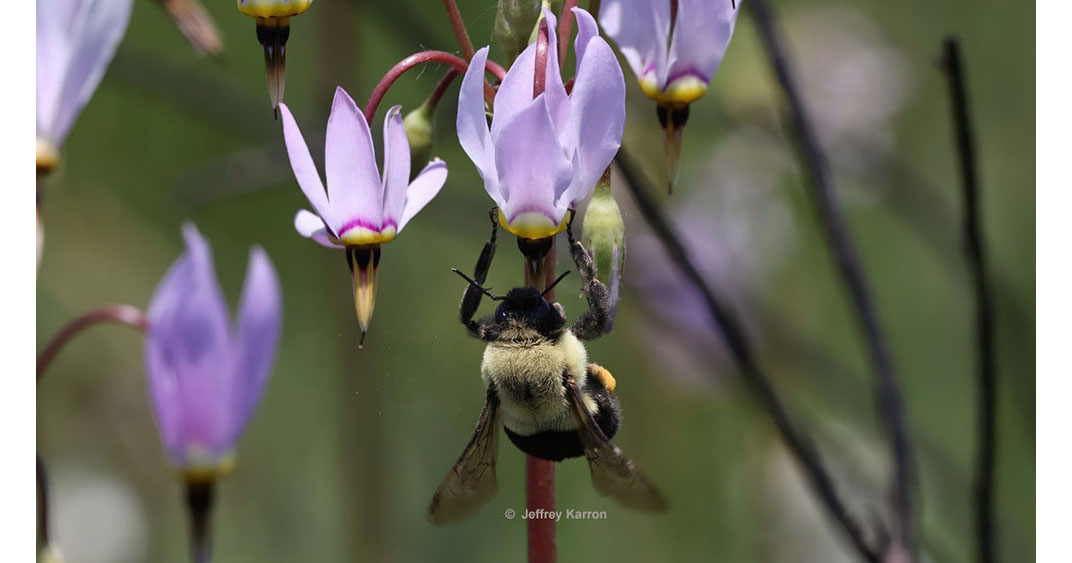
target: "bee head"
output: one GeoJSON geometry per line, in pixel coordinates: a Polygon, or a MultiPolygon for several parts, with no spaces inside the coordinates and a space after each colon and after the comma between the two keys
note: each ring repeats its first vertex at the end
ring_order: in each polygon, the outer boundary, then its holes
{"type": "Polygon", "coordinates": [[[509,291],[495,311],[495,322],[500,323],[506,323],[512,321],[533,329],[546,336],[551,335],[562,329],[566,321],[558,309],[546,301],[539,290],[529,287],[518,287],[509,291]]]}

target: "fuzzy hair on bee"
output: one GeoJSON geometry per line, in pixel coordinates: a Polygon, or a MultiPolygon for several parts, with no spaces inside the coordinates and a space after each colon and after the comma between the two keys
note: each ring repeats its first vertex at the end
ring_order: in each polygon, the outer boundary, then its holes
{"type": "Polygon", "coordinates": [[[497,220],[492,210],[492,233],[479,258],[472,279],[455,269],[468,283],[460,303],[460,320],[471,336],[486,342],[480,373],[486,390],[485,404],[472,439],[435,493],[428,514],[435,524],[459,520],[471,515],[497,494],[495,471],[499,426],[519,451],[551,462],[584,456],[588,460],[593,484],[598,493],[613,497],[626,506],[644,510],[665,510],[666,504],[658,490],[610,440],[621,425],[621,406],[614,392],[616,382],[605,367],[590,363],[583,341],[601,337],[610,306],[607,289],[596,277],[596,266],[585,248],[574,239],[571,224],[567,229],[571,255],[577,267],[589,309],[569,327],[564,309],[559,303],[549,303],[544,296],[570,272],[565,272],[542,292],[532,287],[516,287],[503,296],[495,296],[483,287],[496,248],[497,220]],[[479,320],[473,319],[484,295],[499,303],[493,315],[479,320]]]}

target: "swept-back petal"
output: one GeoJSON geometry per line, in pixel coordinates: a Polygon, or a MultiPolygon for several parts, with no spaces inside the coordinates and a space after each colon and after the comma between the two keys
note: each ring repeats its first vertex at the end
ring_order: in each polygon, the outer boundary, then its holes
{"type": "Polygon", "coordinates": [[[407,190],[411,168],[410,149],[401,114],[401,106],[397,105],[390,108],[387,112],[384,119],[384,167],[383,174],[384,196],[383,218],[384,225],[393,224],[398,225],[407,197],[407,190]]]}
{"type": "Polygon", "coordinates": [[[485,47],[476,52],[471,60],[460,87],[456,126],[458,139],[463,149],[477,168],[483,180],[487,192],[501,207],[503,200],[499,185],[495,161],[495,151],[487,121],[483,89],[485,69],[489,48],[485,47]]]}
{"type": "MultiPolygon", "coordinates": [[[[82,0],[67,27],[68,54],[62,84],[55,100],[54,113],[44,133],[57,148],[62,145],[75,119],[89,100],[99,84],[124,34],[130,18],[133,0],[82,0]]],[[[58,7],[61,14],[69,14],[70,4],[68,0],[58,7]]]]}
{"type": "Polygon", "coordinates": [[[362,226],[376,230],[381,227],[383,203],[383,187],[376,162],[374,145],[369,127],[362,113],[352,99],[342,88],[337,87],[326,131],[325,164],[328,193],[332,211],[332,229],[342,237],[344,226],[358,221],[362,226]]]}
{"type": "Polygon", "coordinates": [[[329,248],[344,248],[343,246],[336,244],[329,238],[330,234],[327,229],[325,224],[319,216],[306,210],[302,209],[297,212],[294,219],[294,225],[299,234],[329,248]]]}
{"type": "Polygon", "coordinates": [[[437,158],[430,162],[409,185],[405,195],[404,208],[400,216],[398,228],[399,233],[410,220],[418,212],[437,195],[447,178],[447,167],[445,162],[437,158]]]}
{"type": "Polygon", "coordinates": [[[274,362],[282,324],[282,301],[280,285],[277,274],[268,256],[261,247],[255,247],[251,250],[235,327],[233,344],[235,357],[230,433],[229,440],[232,444],[244,428],[260,398],[274,362]]]}
{"type": "Polygon", "coordinates": [[[146,366],[154,408],[165,444],[176,463],[182,464],[191,448],[211,454],[221,454],[230,449],[230,423],[228,403],[231,399],[232,356],[226,308],[216,277],[210,248],[192,223],[182,227],[187,249],[171,268],[155,292],[148,311],[149,327],[146,338],[146,366]]]}
{"type": "Polygon", "coordinates": [[[572,183],[559,202],[562,207],[571,207],[590,195],[596,183],[619,149],[625,122],[625,87],[623,73],[610,47],[602,38],[596,37],[588,43],[585,56],[579,69],[570,100],[571,105],[570,118],[564,149],[576,156],[577,164],[572,183]]]}
{"type": "Polygon", "coordinates": [[[587,45],[592,39],[599,36],[599,32],[598,25],[593,17],[588,11],[575,6],[572,10],[575,16],[578,30],[575,40],[575,49],[576,57],[575,75],[579,74],[581,64],[583,60],[587,45]]]}
{"type": "Polygon", "coordinates": [[[668,46],[670,31],[670,2],[666,0],[604,0],[599,15],[600,22],[608,36],[614,40],[639,79],[652,72],[659,86],[663,84],[667,72],[668,46]]]}
{"type": "MultiPolygon", "coordinates": [[[[491,130],[493,140],[498,141],[501,137],[503,128],[513,120],[516,115],[531,105],[534,95],[535,60],[537,44],[534,42],[525,49],[510,68],[496,94],[491,130]]],[[[548,29],[548,47],[545,80],[545,92],[546,102],[556,125],[562,125],[568,116],[568,100],[559,68],[555,15],[545,8],[543,12],[548,29]]]]}
{"type": "Polygon", "coordinates": [[[303,192],[314,209],[327,225],[333,229],[331,225],[334,221],[326,192],[302,134],[295,120],[286,104],[281,103],[279,107],[282,119],[284,138],[290,162],[297,181],[303,192]]]}
{"type": "Polygon", "coordinates": [[[501,209],[506,218],[508,227],[516,227],[511,231],[527,238],[543,238],[551,233],[535,236],[549,227],[553,230],[564,218],[566,207],[556,204],[557,195],[564,191],[569,184],[572,174],[572,164],[559,147],[552,118],[546,104],[545,97],[541,95],[506,125],[497,146],[496,165],[508,197],[501,209]],[[517,232],[518,225],[523,232],[517,232]]]}
{"type": "Polygon", "coordinates": [[[679,0],[679,8],[674,31],[669,50],[669,68],[667,80],[671,81],[690,75],[695,76],[706,84],[711,80],[718,68],[726,51],[733,33],[741,1],[737,1],[736,9],[730,1],[694,0],[679,0]]]}

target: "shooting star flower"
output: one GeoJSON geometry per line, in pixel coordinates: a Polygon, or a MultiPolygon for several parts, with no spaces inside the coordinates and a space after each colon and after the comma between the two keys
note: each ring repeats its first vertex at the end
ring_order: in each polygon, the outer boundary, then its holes
{"type": "Polygon", "coordinates": [[[327,127],[325,146],[326,191],[300,130],[287,106],[280,104],[285,142],[295,177],[316,213],[300,209],[295,218],[295,227],[300,234],[328,247],[345,249],[353,281],[356,313],[361,327],[363,343],[374,308],[376,293],[376,277],[380,255],[380,245],[394,239],[420,210],[436,196],[447,178],[447,163],[435,158],[410,182],[410,150],[399,106],[390,107],[384,121],[384,156],[382,178],[379,172],[371,133],[365,118],[352,99],[342,88],[337,88],[327,127]]]}
{"type": "Polygon", "coordinates": [[[670,171],[671,185],[676,178],[682,131],[688,117],[689,105],[704,95],[725,54],[732,36],[741,0],[605,0],[599,15],[604,30],[616,42],[635,74],[644,93],[657,103],[657,113],[666,137],[667,158],[670,171]]]}
{"type": "Polygon", "coordinates": [[[36,25],[36,89],[37,167],[38,173],[45,173],[52,170],[58,162],[60,150],[76,118],[94,93],[102,78],[128,25],[133,0],[37,0],[36,25]]]}
{"type": "Polygon", "coordinates": [[[269,94],[272,107],[278,118],[278,108],[284,97],[286,45],[290,35],[290,18],[306,11],[314,0],[236,0],[239,11],[244,14],[255,18],[257,37],[263,48],[264,53],[269,94]]]}
{"type": "Polygon", "coordinates": [[[458,140],[481,174],[487,192],[499,207],[499,221],[507,231],[530,241],[547,239],[566,228],[568,213],[593,192],[597,182],[619,149],[625,120],[625,94],[623,73],[609,45],[599,36],[596,21],[586,10],[574,8],[578,25],[578,34],[574,45],[577,56],[575,83],[570,92],[566,90],[559,70],[554,14],[544,9],[544,23],[548,38],[543,92],[534,96],[538,42],[525,49],[508,71],[496,95],[490,129],[487,122],[483,92],[483,77],[488,47],[479,50],[471,61],[460,90],[457,124],[458,140]]]}
{"type": "Polygon", "coordinates": [[[227,307],[217,281],[209,245],[192,223],[183,226],[186,251],[171,267],[155,291],[148,312],[148,327],[145,339],[145,359],[151,403],[165,448],[170,458],[188,482],[213,482],[229,470],[233,462],[233,449],[259,401],[273,365],[281,327],[282,304],[279,281],[273,265],[263,249],[255,246],[251,251],[236,322],[229,323],[227,307]]]}

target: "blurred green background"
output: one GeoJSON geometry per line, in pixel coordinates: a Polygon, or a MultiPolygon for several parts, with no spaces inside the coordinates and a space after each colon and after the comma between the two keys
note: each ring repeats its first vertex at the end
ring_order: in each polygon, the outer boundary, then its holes
{"type": "MultiPolygon", "coordinates": [[[[45,184],[43,214],[46,236],[37,292],[38,348],[69,319],[95,306],[122,302],[144,307],[165,269],[181,253],[180,223],[192,219],[212,244],[224,292],[236,302],[250,245],[265,246],[284,284],[285,324],[276,366],[264,399],[239,447],[236,472],[220,486],[215,522],[217,561],[505,561],[525,557],[525,525],[502,514],[524,506],[523,457],[505,439],[501,445],[498,497],[466,523],[437,529],[425,521],[426,502],[469,438],[484,396],[478,370],[483,346],[467,337],[455,315],[462,284],[448,268],[470,269],[485,238],[489,197],[453,134],[456,85],[441,105],[436,153],[448,162],[451,176],[442,192],[383,253],[378,304],[366,347],[360,350],[344,256],[302,238],[291,227],[294,212],[308,205],[293,179],[268,102],[254,24],[229,2],[207,3],[225,37],[222,59],[198,58],[155,2],[137,0],[128,32],[100,88],[72,130],[60,169],[45,184]]],[[[945,84],[934,62],[947,32],[962,37],[979,143],[985,225],[996,295],[1000,389],[997,517],[1002,561],[1034,561],[1035,497],[1034,4],[955,1],[776,1],[823,138],[834,162],[841,198],[870,279],[904,388],[910,434],[917,453],[918,536],[924,561],[968,561],[972,553],[970,497],[975,425],[971,294],[961,249],[957,176],[945,84]]],[[[607,511],[607,520],[562,522],[557,529],[561,561],[837,561],[850,559],[782,447],[766,415],[756,409],[714,335],[669,303],[685,300],[619,184],[631,246],[622,302],[614,332],[589,346],[590,356],[614,372],[627,419],[616,441],[663,488],[674,506],[666,516],[636,514],[594,494],[582,460],[557,467],[558,506],[607,511]]],[[[852,509],[863,521],[885,516],[888,461],[859,333],[817,225],[782,116],[783,106],[746,9],[729,52],[707,96],[692,106],[679,185],[666,203],[719,289],[745,318],[765,365],[798,418],[812,430],[852,509]]],[[[185,560],[186,528],[180,487],[160,447],[146,397],[140,337],[125,328],[102,327],[68,345],[37,389],[37,444],[53,475],[55,526],[69,562],[185,560]]],[[[320,167],[323,133],[334,87],[342,84],[361,105],[380,75],[402,57],[421,48],[457,49],[439,1],[320,0],[292,23],[286,96],[320,167]]],[[[626,68],[629,110],[625,143],[661,186],[666,175],[656,114],[626,68]]],[[[372,128],[379,144],[383,110],[396,102],[411,110],[431,91],[444,70],[431,66],[404,78],[391,90],[372,128]]],[[[504,238],[488,284],[500,290],[520,283],[522,265],[511,240],[504,238]]],[[[492,0],[459,1],[476,45],[489,43],[494,17],[492,0]]],[[[572,317],[584,308],[573,277],[558,294],[572,317]]]]}

